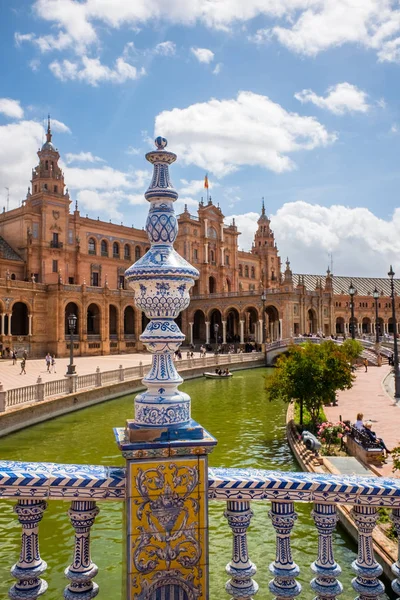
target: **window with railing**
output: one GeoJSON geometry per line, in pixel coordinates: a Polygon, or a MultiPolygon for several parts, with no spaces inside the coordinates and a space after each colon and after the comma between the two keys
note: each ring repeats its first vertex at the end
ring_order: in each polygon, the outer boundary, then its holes
{"type": "Polygon", "coordinates": [[[101,243],[101,256],[105,256],[104,257],[108,256],[108,245],[106,241],[104,240],[102,240],[101,243]]]}
{"type": "Polygon", "coordinates": [[[119,244],[116,242],[114,242],[113,245],[113,258],[119,258],[120,254],[119,244]]]}
{"type": "Polygon", "coordinates": [[[94,239],[92,238],[91,237],[88,241],[88,253],[91,255],[95,255],[96,253],[96,243],[94,239]]]}
{"type": "Polygon", "coordinates": [[[129,245],[127,244],[125,244],[124,249],[124,256],[125,260],[130,260],[131,254],[131,250],[129,245]]]}

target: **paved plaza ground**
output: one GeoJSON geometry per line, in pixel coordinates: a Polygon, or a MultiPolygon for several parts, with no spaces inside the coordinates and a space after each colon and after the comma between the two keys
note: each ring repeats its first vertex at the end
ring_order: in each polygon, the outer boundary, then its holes
{"type": "MultiPolygon", "coordinates": [[[[391,367],[385,365],[381,367],[369,367],[366,374],[363,368],[358,370],[354,384],[351,389],[338,393],[338,406],[325,407],[325,414],[330,421],[338,421],[340,416],[345,420],[355,421],[358,412],[362,412],[364,416],[364,421],[369,420],[373,423],[373,429],[379,437],[382,437],[390,450],[394,447],[400,445],[400,405],[395,402],[393,396],[390,392],[392,385],[384,386],[383,381],[390,372],[391,367]]],[[[392,474],[392,462],[390,456],[385,464],[377,468],[381,475],[391,477],[400,477],[400,473],[392,474]]]]}
{"type": "MultiPolygon", "coordinates": [[[[20,358],[14,366],[11,359],[0,359],[0,381],[3,385],[5,390],[35,384],[39,375],[41,376],[44,382],[63,378],[67,370],[67,366],[69,363],[69,358],[60,358],[56,359],[55,372],[48,373],[46,367],[45,358],[41,359],[28,359],[26,362],[26,375],[20,374],[21,370],[21,362],[20,358]]],[[[151,363],[151,355],[147,353],[137,353],[135,354],[124,354],[88,357],[74,357],[74,362],[76,365],[76,371],[78,375],[93,374],[98,366],[101,371],[117,370],[121,364],[124,368],[136,366],[141,362],[145,365],[151,363]]]]}

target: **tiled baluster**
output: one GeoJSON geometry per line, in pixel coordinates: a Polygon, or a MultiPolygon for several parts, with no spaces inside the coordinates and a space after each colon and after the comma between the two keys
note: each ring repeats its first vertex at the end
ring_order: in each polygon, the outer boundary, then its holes
{"type": "Polygon", "coordinates": [[[19,600],[33,600],[37,598],[47,590],[47,582],[41,579],[40,576],[47,568],[47,564],[41,559],[39,551],[38,528],[39,523],[43,517],[43,513],[47,506],[46,500],[22,499],[13,507],[22,526],[22,537],[21,550],[19,560],[11,569],[11,573],[18,581],[9,589],[9,598],[19,600]]]}
{"type": "Polygon", "coordinates": [[[400,509],[393,509],[391,518],[393,522],[398,538],[398,557],[397,561],[392,566],[392,571],[395,575],[396,579],[392,581],[392,588],[397,595],[400,596],[400,509]]]}
{"type": "Polygon", "coordinates": [[[297,564],[293,562],[291,550],[290,538],[290,534],[297,516],[294,510],[294,502],[277,502],[273,501],[271,504],[271,509],[269,513],[273,525],[277,534],[276,541],[276,559],[270,566],[270,570],[275,577],[269,584],[269,589],[275,596],[277,600],[285,600],[297,596],[301,591],[301,586],[294,578],[299,575],[300,570],[297,564]]]}
{"type": "Polygon", "coordinates": [[[352,563],[352,567],[357,576],[352,581],[353,588],[359,595],[355,600],[363,600],[366,598],[372,600],[384,592],[384,585],[378,578],[382,573],[383,569],[375,560],[373,548],[372,533],[378,518],[377,508],[373,506],[361,506],[356,505],[352,510],[352,515],[357,526],[358,530],[358,555],[357,560],[352,563]]]}
{"type": "Polygon", "coordinates": [[[99,590],[98,585],[92,581],[98,571],[97,566],[91,561],[90,548],[90,530],[99,511],[99,509],[94,501],[73,501],[68,512],[72,525],[75,530],[75,542],[73,563],[65,570],[65,576],[71,581],[64,591],[64,597],[69,600],[89,600],[97,595],[99,590]]]}
{"type": "Polygon", "coordinates": [[[226,591],[235,599],[251,600],[252,596],[256,594],[258,590],[258,584],[251,578],[256,572],[256,567],[250,560],[248,555],[247,538],[247,532],[253,512],[250,507],[250,502],[246,501],[227,501],[227,508],[224,514],[233,533],[233,543],[232,560],[226,567],[226,571],[231,577],[226,586],[226,591]]]}
{"type": "Polygon", "coordinates": [[[310,567],[317,576],[311,581],[311,587],[316,594],[315,600],[335,600],[336,596],[342,593],[343,587],[336,577],[340,575],[341,569],[334,559],[332,537],[338,518],[335,504],[325,504],[315,503],[312,514],[318,533],[318,558],[310,567]]]}

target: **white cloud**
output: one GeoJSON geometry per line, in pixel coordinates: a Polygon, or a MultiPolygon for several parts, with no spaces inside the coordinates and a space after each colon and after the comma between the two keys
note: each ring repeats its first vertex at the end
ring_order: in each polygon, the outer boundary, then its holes
{"type": "Polygon", "coordinates": [[[20,101],[7,98],[0,98],[0,112],[9,118],[22,119],[24,115],[24,112],[20,104],[20,101]]]}
{"type": "Polygon", "coordinates": [[[76,154],[72,153],[67,153],[65,156],[67,163],[69,164],[73,162],[88,162],[92,163],[97,162],[105,162],[101,157],[95,156],[90,152],[85,152],[81,152],[76,154]]]}
{"type": "Polygon", "coordinates": [[[338,275],[350,275],[356,273],[361,276],[385,276],[390,263],[400,264],[400,209],[396,209],[391,219],[387,221],[376,216],[365,208],[353,208],[337,205],[326,207],[299,201],[283,205],[271,219],[271,223],[282,256],[292,257],[292,269],[300,272],[308,272],[312,269],[316,272],[325,272],[328,262],[328,253],[333,253],[334,272],[338,275]]]}
{"type": "Polygon", "coordinates": [[[190,50],[199,62],[203,63],[208,64],[214,60],[214,54],[210,49],[204,48],[198,48],[192,47],[190,50]]]}
{"type": "Polygon", "coordinates": [[[393,123],[390,129],[390,133],[397,134],[399,130],[398,126],[395,122],[394,125],[393,123]]]}
{"type": "Polygon", "coordinates": [[[44,130],[40,124],[34,121],[27,121],[23,120],[16,123],[0,126],[0,178],[2,189],[0,189],[0,209],[5,204],[4,193],[5,195],[4,187],[8,187],[10,191],[10,208],[14,208],[18,206],[23,198],[25,198],[30,178],[32,168],[37,164],[37,157],[36,152],[43,142],[44,130]]]}
{"type": "Polygon", "coordinates": [[[217,64],[212,72],[214,75],[218,75],[221,71],[223,64],[224,63],[217,63],[217,64]]]}
{"type": "Polygon", "coordinates": [[[102,190],[120,188],[127,188],[131,187],[131,181],[128,173],[123,172],[108,166],[104,166],[100,168],[88,168],[68,167],[70,166],[64,168],[65,174],[65,180],[68,181],[68,186],[73,189],[93,189],[102,190]]]}
{"type": "Polygon", "coordinates": [[[310,102],[319,107],[328,110],[337,115],[342,115],[347,112],[359,112],[366,113],[370,108],[367,99],[368,95],[354,85],[344,82],[328,88],[326,97],[319,96],[310,89],[305,89],[295,94],[294,97],[302,103],[306,103],[310,102]]]}
{"type": "Polygon", "coordinates": [[[237,99],[225,100],[212,99],[207,102],[194,104],[186,108],[162,112],[155,118],[155,135],[165,135],[169,140],[170,144],[186,164],[194,164],[220,177],[244,165],[261,166],[278,173],[294,169],[296,165],[288,155],[294,152],[327,146],[336,140],[336,134],[328,132],[322,124],[312,117],[305,117],[289,112],[266,96],[243,91],[238,94],[237,99]]]}
{"type": "Polygon", "coordinates": [[[125,152],[129,155],[139,155],[141,151],[140,148],[136,148],[132,146],[129,146],[125,152]]]}
{"type": "Polygon", "coordinates": [[[51,128],[54,132],[61,133],[67,133],[71,134],[71,130],[70,129],[67,125],[60,121],[56,119],[52,118],[51,121],[51,128]]]}
{"type": "Polygon", "coordinates": [[[28,64],[33,72],[37,72],[39,70],[40,66],[40,60],[36,59],[31,59],[28,64]]]}
{"type": "Polygon", "coordinates": [[[87,56],[82,56],[81,60],[81,64],[67,60],[59,61],[53,61],[49,66],[52,73],[59,79],[63,81],[72,80],[82,81],[95,87],[101,82],[108,82],[120,84],[129,80],[133,80],[137,79],[145,74],[144,68],[139,69],[125,61],[123,57],[118,57],[116,61],[113,69],[101,63],[100,59],[96,58],[90,58],[87,56]]]}
{"type": "MultiPolygon", "coordinates": [[[[181,179],[180,181],[182,185],[179,189],[179,194],[181,195],[190,196],[197,195],[201,193],[206,197],[206,188],[204,188],[204,178],[200,180],[191,180],[189,181],[185,179],[181,179]]],[[[219,186],[219,184],[209,179],[208,178],[209,190],[219,186]]]]}
{"type": "MultiPolygon", "coordinates": [[[[400,209],[396,209],[391,219],[387,220],[379,218],[365,208],[351,208],[340,205],[325,207],[301,201],[284,204],[270,219],[280,255],[282,258],[290,257],[292,271],[299,273],[324,274],[330,262],[330,254],[333,254],[333,270],[336,275],[352,275],[376,277],[385,277],[390,264],[400,265],[400,209]]],[[[238,228],[242,234],[238,239],[239,248],[249,250],[252,244],[259,214],[254,212],[243,214],[235,214],[225,218],[228,225],[234,217],[238,228]]]]}
{"type": "Polygon", "coordinates": [[[155,54],[163,55],[164,56],[171,56],[175,55],[176,51],[176,45],[174,42],[170,41],[167,41],[157,44],[154,50],[155,54]]]}
{"type": "Polygon", "coordinates": [[[24,42],[29,42],[33,41],[35,37],[35,33],[22,34],[18,32],[15,32],[14,37],[15,42],[17,46],[19,46],[24,42]]]}

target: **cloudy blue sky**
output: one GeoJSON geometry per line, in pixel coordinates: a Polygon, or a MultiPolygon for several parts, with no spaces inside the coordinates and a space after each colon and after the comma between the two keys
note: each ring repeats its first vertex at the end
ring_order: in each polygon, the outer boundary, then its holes
{"type": "Polygon", "coordinates": [[[81,0],[2,0],[0,31],[1,70],[0,103],[0,206],[5,205],[6,187],[10,188],[10,207],[17,206],[25,196],[37,150],[43,139],[43,124],[48,112],[52,113],[54,141],[60,151],[71,197],[78,202],[82,214],[142,227],[148,207],[143,198],[150,172],[143,155],[150,148],[155,134],[163,134],[180,157],[172,172],[174,183],[180,194],[177,211],[186,203],[194,214],[203,190],[204,173],[208,172],[214,201],[219,203],[228,220],[234,215],[243,233],[240,246],[248,250],[263,196],[282,257],[290,256],[293,270],[312,273],[324,272],[332,254],[334,273],[384,276],[391,261],[400,276],[400,211],[398,207],[400,139],[400,9],[398,1],[380,0],[81,0]]]}

